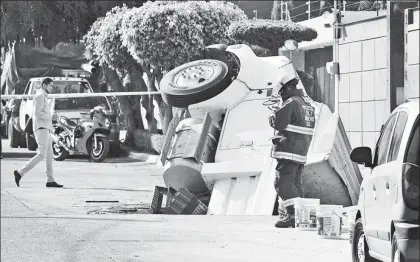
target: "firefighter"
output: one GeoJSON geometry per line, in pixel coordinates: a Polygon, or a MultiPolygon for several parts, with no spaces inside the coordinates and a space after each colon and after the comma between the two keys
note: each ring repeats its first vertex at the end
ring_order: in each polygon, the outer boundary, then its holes
{"type": "Polygon", "coordinates": [[[276,174],[274,185],[276,192],[283,202],[279,201],[279,220],[274,226],[281,228],[294,227],[295,223],[294,214],[294,204],[287,204],[286,200],[294,198],[304,198],[304,192],[302,182],[302,173],[313,134],[315,123],[315,109],[310,103],[310,98],[304,95],[303,90],[297,88],[299,80],[296,74],[289,74],[281,75],[273,91],[273,95],[280,95],[282,99],[282,105],[272,113],[269,118],[270,126],[275,129],[275,133],[272,139],[273,146],[272,148],[271,157],[277,159],[276,174]]]}

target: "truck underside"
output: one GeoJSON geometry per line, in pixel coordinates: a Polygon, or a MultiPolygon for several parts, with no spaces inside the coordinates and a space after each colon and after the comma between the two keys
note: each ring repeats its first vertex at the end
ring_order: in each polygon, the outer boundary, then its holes
{"type": "MultiPolygon", "coordinates": [[[[179,109],[169,128],[160,159],[165,169],[163,176],[166,186],[178,190],[183,187],[198,197],[212,195],[208,204],[208,214],[225,215],[272,215],[276,198],[276,193],[273,185],[277,160],[270,158],[271,140],[274,130],[268,125],[269,108],[262,103],[271,97],[272,85],[280,74],[279,68],[287,62],[287,58],[279,57],[257,58],[248,46],[242,45],[228,47],[227,51],[234,53],[240,62],[240,72],[227,88],[212,97],[179,109]]],[[[303,172],[305,198],[316,198],[321,200],[321,204],[337,204],[347,206],[356,205],[362,178],[358,166],[351,162],[349,155],[351,150],[345,131],[337,114],[333,114],[325,104],[313,102],[316,112],[316,122],[315,133],[309,150],[307,163],[303,172]]],[[[301,84],[298,88],[305,89],[301,84]]]]}

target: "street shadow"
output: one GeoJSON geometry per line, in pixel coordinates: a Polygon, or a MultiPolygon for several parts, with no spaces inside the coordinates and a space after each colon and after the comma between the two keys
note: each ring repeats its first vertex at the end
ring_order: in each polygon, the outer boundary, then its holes
{"type": "MultiPolygon", "coordinates": [[[[71,217],[43,216],[1,216],[2,219],[48,219],[69,220],[80,220],[101,221],[116,221],[137,222],[157,223],[161,223],[162,221],[160,218],[158,221],[148,220],[150,219],[145,220],[139,219],[134,219],[108,218],[88,217],[71,217]]],[[[139,218],[146,215],[153,215],[151,214],[140,214],[139,218]]]]}
{"type": "Polygon", "coordinates": [[[64,187],[60,189],[69,189],[86,190],[111,190],[120,191],[137,192],[150,192],[154,191],[152,189],[148,190],[144,189],[145,190],[128,189],[118,188],[92,188],[74,187],[64,187]]]}

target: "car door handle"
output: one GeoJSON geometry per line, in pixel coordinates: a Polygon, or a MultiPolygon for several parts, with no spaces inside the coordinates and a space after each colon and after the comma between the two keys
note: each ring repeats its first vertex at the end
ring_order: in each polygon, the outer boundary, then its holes
{"type": "Polygon", "coordinates": [[[389,190],[390,187],[389,182],[386,182],[386,188],[389,190]]]}

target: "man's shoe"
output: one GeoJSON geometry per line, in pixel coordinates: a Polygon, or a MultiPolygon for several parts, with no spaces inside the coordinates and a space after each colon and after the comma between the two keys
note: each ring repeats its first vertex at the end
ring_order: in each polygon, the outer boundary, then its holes
{"type": "Polygon", "coordinates": [[[46,187],[50,187],[61,188],[64,186],[59,184],[58,184],[55,182],[47,182],[46,185],[46,187]]]}
{"type": "Polygon", "coordinates": [[[295,219],[291,217],[291,216],[287,214],[286,216],[280,217],[280,218],[275,225],[276,228],[294,228],[295,226],[295,219]]]}
{"type": "Polygon", "coordinates": [[[18,187],[20,187],[19,183],[22,177],[16,169],[14,172],[15,182],[18,187]]]}

